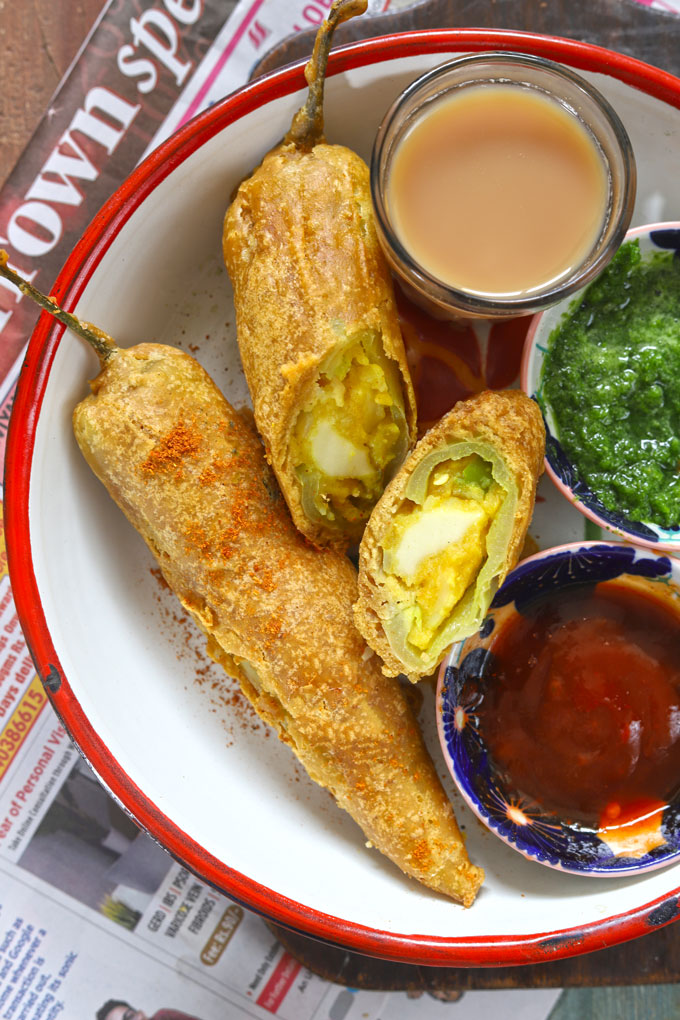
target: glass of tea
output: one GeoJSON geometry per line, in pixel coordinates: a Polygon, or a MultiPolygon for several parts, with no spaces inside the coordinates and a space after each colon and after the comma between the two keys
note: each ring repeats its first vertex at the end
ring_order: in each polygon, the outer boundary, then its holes
{"type": "Polygon", "coordinates": [[[623,123],[609,103],[592,85],[566,67],[532,55],[493,52],[454,59],[420,77],[398,96],[382,121],[375,140],[371,165],[371,186],[378,233],[388,261],[407,294],[440,318],[497,318],[534,313],[576,291],[596,277],[614,255],[630,223],[635,199],[636,171],[633,150],[623,123]]]}

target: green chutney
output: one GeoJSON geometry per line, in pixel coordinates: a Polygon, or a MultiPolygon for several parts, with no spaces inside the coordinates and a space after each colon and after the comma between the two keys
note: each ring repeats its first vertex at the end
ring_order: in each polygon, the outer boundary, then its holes
{"type": "Polygon", "coordinates": [[[550,335],[543,366],[539,401],[552,410],[560,444],[581,478],[607,509],[621,512],[631,520],[652,523],[666,529],[680,523],[680,259],[670,250],[641,255],[638,241],[625,242],[601,276],[588,287],[582,300],[575,302],[550,335]]]}

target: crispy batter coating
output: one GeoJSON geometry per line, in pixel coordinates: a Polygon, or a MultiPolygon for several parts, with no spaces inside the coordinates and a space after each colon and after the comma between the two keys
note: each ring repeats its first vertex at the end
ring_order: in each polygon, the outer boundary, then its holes
{"type": "Polygon", "coordinates": [[[235,412],[195,360],[172,347],[144,344],[114,353],[92,385],[93,392],[74,410],[74,432],[87,462],[152,550],[171,589],[207,636],[209,653],[236,677],[259,714],[280,733],[315,781],[326,787],[359,824],[369,840],[407,874],[462,903],[471,905],[484,874],[470,863],[452,811],[399,684],[383,677],[376,656],[366,657],[366,644],[353,626],[352,607],[356,597],[356,574],[350,562],[335,550],[316,550],[294,528],[252,424],[235,412]]]}
{"type": "MultiPolygon", "coordinates": [[[[373,511],[360,546],[359,575],[359,596],[354,611],[356,624],[371,648],[381,656],[386,675],[395,676],[402,673],[414,681],[433,672],[453,643],[477,631],[496,590],[519,559],[534,507],[537,480],[543,471],[545,439],[544,425],[538,405],[519,390],[486,391],[459,403],[426,433],[387,488],[373,511]],[[465,450],[493,451],[505,469],[510,500],[507,525],[502,530],[503,546],[492,551],[497,564],[490,577],[485,578],[485,592],[475,592],[481,569],[459,605],[466,610],[465,626],[457,627],[454,616],[446,631],[446,644],[431,653],[424,651],[417,654],[398,639],[391,624],[400,610],[385,581],[383,540],[399,508],[409,504],[409,484],[418,466],[438,452],[460,443],[467,444],[465,450]]],[[[487,560],[490,555],[491,532],[487,542],[487,560]]]]}
{"type": "Polygon", "coordinates": [[[259,432],[296,526],[313,542],[343,545],[360,537],[364,524],[340,534],[322,521],[310,519],[303,506],[300,481],[291,462],[291,431],[325,360],[344,342],[367,335],[372,336],[399,372],[410,447],[415,433],[415,399],[396,311],[391,278],[375,232],[367,166],[354,152],[340,145],[317,144],[307,152],[288,141],[273,151],[241,186],[224,220],[223,247],[225,262],[233,284],[239,347],[259,432]]]}

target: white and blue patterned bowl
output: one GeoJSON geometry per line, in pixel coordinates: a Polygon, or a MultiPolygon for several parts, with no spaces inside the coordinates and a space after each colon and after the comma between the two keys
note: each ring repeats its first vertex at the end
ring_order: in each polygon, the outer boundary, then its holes
{"type": "Polygon", "coordinates": [[[589,876],[622,876],[662,867],[680,858],[680,794],[657,816],[653,839],[633,847],[625,840],[606,840],[594,830],[562,819],[509,787],[495,766],[479,730],[479,712],[492,664],[492,646],[495,628],[513,610],[520,612],[542,594],[606,581],[665,586],[665,595],[677,600],[680,626],[680,562],[660,553],[625,544],[585,542],[548,549],[523,561],[513,570],[495,596],[479,634],[454,647],[441,667],[437,692],[437,723],[442,750],[450,773],[472,811],[495,834],[525,857],[558,870],[589,876]]]}
{"type": "MultiPolygon", "coordinates": [[[[551,334],[567,311],[584,296],[584,289],[535,316],[528,331],[521,368],[521,388],[531,397],[537,400],[543,411],[546,428],[546,471],[557,487],[579,511],[596,524],[636,544],[680,554],[680,522],[671,529],[664,529],[651,522],[635,521],[620,512],[606,508],[598,497],[580,477],[577,465],[570,461],[560,443],[552,411],[543,398],[543,365],[551,334]]],[[[635,227],[627,232],[625,241],[637,239],[643,256],[649,252],[671,250],[680,259],[680,222],[674,221],[635,227]]]]}

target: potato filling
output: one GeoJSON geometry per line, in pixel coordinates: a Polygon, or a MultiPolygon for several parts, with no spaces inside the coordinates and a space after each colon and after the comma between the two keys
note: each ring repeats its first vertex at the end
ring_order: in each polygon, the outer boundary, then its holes
{"type": "Polygon", "coordinates": [[[303,505],[307,514],[339,527],[361,526],[406,452],[408,442],[406,420],[398,373],[379,348],[374,338],[369,336],[353,341],[323,367],[294,426],[291,447],[292,461],[302,486],[303,505]]]}
{"type": "Polygon", "coordinates": [[[487,556],[486,539],[491,524],[505,496],[505,490],[493,478],[491,465],[476,453],[459,459],[442,461],[431,474],[422,505],[407,499],[397,512],[383,540],[383,566],[390,595],[411,617],[406,639],[415,649],[426,650],[476,577],[487,556]]]}

